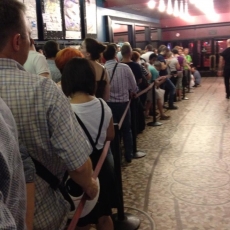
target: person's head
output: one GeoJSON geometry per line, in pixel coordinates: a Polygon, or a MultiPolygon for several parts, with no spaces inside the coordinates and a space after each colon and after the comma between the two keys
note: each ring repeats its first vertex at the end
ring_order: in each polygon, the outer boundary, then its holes
{"type": "Polygon", "coordinates": [[[157,48],[153,48],[153,52],[156,54],[158,54],[158,49],[157,48]]]}
{"type": "Polygon", "coordinates": [[[148,51],[153,51],[153,46],[150,44],[148,44],[145,48],[145,49],[148,53],[148,51]]]}
{"type": "Polygon", "coordinates": [[[153,53],[149,56],[149,62],[152,66],[154,64],[157,59],[157,54],[153,53]]]}
{"type": "Polygon", "coordinates": [[[195,66],[192,66],[191,69],[192,74],[193,73],[197,70],[195,66]]]}
{"type": "Polygon", "coordinates": [[[142,50],[139,48],[133,48],[133,51],[135,51],[139,53],[141,56],[142,52],[141,54],[142,50]]]}
{"type": "Polygon", "coordinates": [[[178,50],[174,48],[172,51],[172,52],[174,55],[178,55],[179,54],[178,50]]]}
{"type": "Polygon", "coordinates": [[[230,47],[230,39],[228,39],[227,42],[227,46],[230,47]]]}
{"type": "Polygon", "coordinates": [[[168,58],[172,58],[173,57],[173,53],[170,51],[166,53],[166,57],[168,58]]]}
{"type": "Polygon", "coordinates": [[[140,54],[136,51],[134,51],[133,50],[131,59],[133,62],[137,62],[137,64],[140,60],[140,54]]]}
{"type": "Polygon", "coordinates": [[[178,47],[178,53],[180,56],[184,54],[183,51],[184,50],[180,47],[179,49],[178,47]]]}
{"type": "Polygon", "coordinates": [[[164,56],[167,56],[167,54],[169,51],[169,49],[164,45],[163,45],[159,47],[158,52],[160,54],[164,56]]]}
{"type": "Polygon", "coordinates": [[[116,55],[116,49],[114,45],[113,44],[109,44],[106,48],[106,49],[103,53],[104,59],[107,61],[115,59],[116,55]]]}
{"type": "Polygon", "coordinates": [[[62,72],[65,66],[72,58],[77,57],[83,57],[83,54],[78,50],[74,48],[70,48],[70,47],[59,51],[56,56],[55,61],[57,67],[60,71],[61,72],[62,72]]]}
{"type": "Polygon", "coordinates": [[[55,58],[60,49],[59,48],[59,44],[55,41],[48,41],[44,44],[43,51],[44,49],[44,53],[46,57],[46,58],[50,59],[48,58],[55,58]]]}
{"type": "Polygon", "coordinates": [[[85,58],[89,59],[94,61],[99,59],[100,57],[100,55],[106,48],[103,44],[92,38],[86,38],[83,42],[82,44],[81,51],[83,54],[85,58]]]}
{"type": "Polygon", "coordinates": [[[159,71],[161,70],[161,62],[159,61],[155,61],[154,63],[154,67],[159,71]]]}
{"type": "Polygon", "coordinates": [[[132,54],[132,49],[130,45],[124,44],[121,49],[121,53],[124,59],[125,58],[131,58],[132,54]]]}
{"type": "Polygon", "coordinates": [[[16,0],[0,0],[0,26],[1,30],[0,35],[0,57],[13,59],[22,65],[26,62],[30,46],[30,30],[28,21],[25,15],[25,5],[16,0]]]}
{"type": "Polygon", "coordinates": [[[184,48],[184,54],[187,55],[189,54],[189,49],[188,48],[184,48]]]}
{"type": "Polygon", "coordinates": [[[75,93],[79,93],[79,92],[88,94],[92,96],[96,95],[95,94],[96,88],[96,75],[95,70],[90,61],[84,58],[75,57],[77,58],[72,58],[65,66],[63,70],[61,79],[62,85],[62,89],[64,93],[67,97],[72,97],[75,93]]]}

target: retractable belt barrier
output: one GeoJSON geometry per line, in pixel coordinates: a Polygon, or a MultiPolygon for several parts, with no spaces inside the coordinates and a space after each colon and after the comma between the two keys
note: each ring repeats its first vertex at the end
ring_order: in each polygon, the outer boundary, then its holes
{"type": "MultiPolygon", "coordinates": [[[[115,137],[111,144],[112,151],[114,158],[114,170],[116,175],[117,181],[119,201],[118,208],[117,207],[118,213],[113,215],[114,227],[115,230],[135,230],[139,228],[140,224],[140,219],[128,213],[124,213],[123,189],[122,186],[121,163],[121,157],[120,144],[119,131],[121,128],[131,103],[130,99],[119,123],[114,125],[115,131],[115,137]]],[[[69,226],[68,225],[68,230],[75,230],[77,224],[82,212],[87,199],[86,194],[84,194],[78,206],[71,222],[69,226]]],[[[105,159],[109,149],[110,145],[110,141],[107,141],[104,148],[97,165],[93,173],[93,178],[95,179],[97,178],[105,159]]],[[[153,88],[154,84],[155,83],[151,83],[148,87],[137,94],[135,98],[136,98],[147,92],[153,88]]],[[[136,152],[136,141],[135,139],[134,147],[134,151],[136,152]]],[[[147,154],[143,153],[142,157],[147,154]]],[[[135,152],[133,157],[135,158],[135,152]]]]}

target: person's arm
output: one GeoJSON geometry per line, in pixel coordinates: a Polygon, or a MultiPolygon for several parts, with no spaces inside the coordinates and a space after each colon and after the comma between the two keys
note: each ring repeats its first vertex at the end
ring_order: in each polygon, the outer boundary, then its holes
{"type": "Polygon", "coordinates": [[[35,207],[35,184],[33,183],[26,183],[27,199],[27,205],[26,218],[26,222],[27,230],[33,230],[33,223],[35,207]]]}
{"type": "Polygon", "coordinates": [[[110,97],[110,86],[109,82],[108,73],[106,69],[105,71],[105,79],[107,83],[105,87],[104,96],[103,94],[103,99],[106,101],[108,101],[110,97]]]}
{"type": "Polygon", "coordinates": [[[24,145],[20,144],[20,151],[24,169],[25,178],[26,184],[27,197],[27,201],[26,220],[27,230],[32,230],[33,228],[33,224],[35,205],[35,186],[34,182],[35,176],[35,167],[33,162],[27,151],[26,147],[24,145]]]}
{"type": "Polygon", "coordinates": [[[95,179],[92,178],[92,174],[93,172],[92,167],[92,163],[89,157],[86,162],[80,167],[77,169],[73,171],[69,171],[70,178],[71,177],[74,181],[74,182],[80,185],[85,193],[87,194],[89,199],[94,199],[97,194],[98,190],[98,187],[95,179]]]}
{"type": "Polygon", "coordinates": [[[223,56],[220,56],[219,61],[218,71],[218,75],[220,78],[223,74],[224,60],[223,56]]]}
{"type": "Polygon", "coordinates": [[[128,78],[128,83],[129,89],[132,93],[136,93],[138,89],[137,84],[137,83],[134,76],[132,71],[128,65],[125,70],[126,77],[128,78]]]}
{"type": "Polygon", "coordinates": [[[112,141],[114,139],[115,135],[113,122],[113,118],[111,118],[110,121],[108,128],[107,127],[106,141],[112,141]]]}
{"type": "Polygon", "coordinates": [[[44,55],[39,55],[41,54],[37,55],[34,61],[34,65],[35,65],[34,67],[37,75],[38,75],[49,78],[51,77],[49,68],[48,64],[44,55]]]}

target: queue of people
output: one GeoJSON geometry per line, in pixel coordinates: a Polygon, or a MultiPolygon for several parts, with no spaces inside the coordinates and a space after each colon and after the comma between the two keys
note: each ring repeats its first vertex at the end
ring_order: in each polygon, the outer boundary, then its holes
{"type": "MultiPolygon", "coordinates": [[[[147,92],[140,98],[135,97],[137,93],[147,88],[151,83],[155,83],[155,97],[161,120],[167,120],[171,118],[165,114],[164,109],[175,110],[179,108],[173,103],[182,99],[188,99],[182,93],[182,88],[186,86],[190,90],[189,78],[190,70],[195,76],[195,86],[200,86],[200,74],[195,68],[190,69],[191,60],[188,56],[188,50],[181,51],[181,47],[176,47],[170,52],[166,46],[160,46],[157,51],[149,44],[144,52],[139,49],[133,49],[127,41],[119,50],[115,43],[106,46],[92,38],[86,38],[83,42],[80,49],[68,48],[60,50],[58,44],[54,41],[49,41],[44,45],[43,54],[36,52],[34,42],[30,37],[30,30],[25,15],[25,5],[15,0],[0,0],[0,16],[1,26],[0,41],[0,118],[1,128],[0,143],[1,147],[0,156],[1,173],[0,194],[0,229],[25,230],[64,230],[73,216],[69,214],[77,209],[73,200],[84,192],[90,201],[96,200],[95,205],[90,212],[80,219],[76,229],[88,230],[91,224],[95,224],[98,230],[113,230],[113,223],[111,218],[112,208],[116,207],[116,177],[114,173],[113,156],[109,150],[98,178],[100,182],[92,177],[92,173],[96,166],[106,141],[112,141],[114,137],[113,123],[119,122],[131,98],[138,101],[138,109],[137,123],[143,120],[151,114],[151,110],[156,110],[152,106],[152,89],[147,92]],[[104,61],[100,64],[102,56],[104,61]]],[[[121,128],[121,136],[123,140],[125,161],[131,164],[133,156],[133,140],[130,108],[128,110],[121,128]]],[[[143,131],[144,127],[140,127],[139,132],[143,131]]]]}

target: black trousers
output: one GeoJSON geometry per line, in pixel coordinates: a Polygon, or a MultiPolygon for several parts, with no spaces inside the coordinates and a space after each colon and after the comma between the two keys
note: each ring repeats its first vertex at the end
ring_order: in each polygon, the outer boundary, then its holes
{"type": "Polygon", "coordinates": [[[226,91],[226,93],[229,98],[230,94],[230,68],[226,69],[224,69],[224,79],[226,91]]]}

